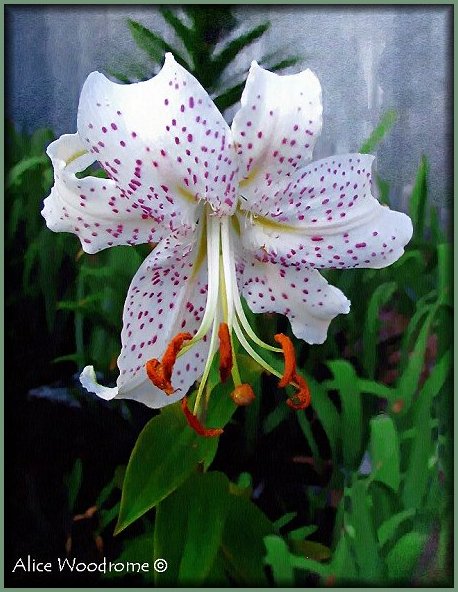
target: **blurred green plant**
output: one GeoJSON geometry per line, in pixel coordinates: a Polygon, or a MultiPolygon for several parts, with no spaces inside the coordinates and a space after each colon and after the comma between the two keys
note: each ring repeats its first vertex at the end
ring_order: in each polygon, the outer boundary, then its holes
{"type": "MultiPolygon", "coordinates": [[[[162,66],[165,53],[171,51],[177,61],[196,77],[211,96],[219,109],[224,111],[239,101],[243,90],[248,68],[239,71],[236,61],[240,53],[261,38],[270,29],[270,22],[266,21],[248,30],[242,29],[232,7],[228,6],[213,6],[206,11],[199,6],[185,5],[180,8],[160,7],[159,12],[171,29],[170,36],[175,36],[179,44],[166,41],[163,37],[134,20],[129,19],[128,26],[133,39],[139,48],[146,54],[147,64],[129,61],[125,63],[125,73],[118,70],[108,70],[112,76],[125,83],[148,79],[162,66]]],[[[262,56],[258,62],[270,71],[280,71],[298,63],[303,57],[289,55],[283,50],[276,49],[272,54],[262,56]]]]}

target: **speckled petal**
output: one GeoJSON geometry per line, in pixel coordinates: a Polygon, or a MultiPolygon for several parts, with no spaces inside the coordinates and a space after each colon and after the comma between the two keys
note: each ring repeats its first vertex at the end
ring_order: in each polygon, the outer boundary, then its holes
{"type": "Polygon", "coordinates": [[[207,336],[196,344],[186,353],[177,359],[172,377],[172,384],[178,391],[169,397],[152,384],[146,374],[145,365],[150,358],[161,358],[170,340],[179,332],[196,333],[203,315],[207,296],[207,272],[206,259],[200,258],[196,266],[196,258],[202,251],[196,244],[202,237],[189,235],[173,236],[163,240],[144,262],[136,274],[130,286],[124,309],[122,335],[122,350],[118,360],[120,374],[115,388],[106,388],[91,381],[92,369],[86,369],[82,379],[87,389],[105,399],[120,398],[134,399],[154,408],[159,408],[181,399],[193,384],[202,374],[208,351],[208,341],[207,336]]]}
{"type": "Polygon", "coordinates": [[[187,214],[190,207],[203,198],[220,214],[231,214],[236,205],[237,167],[234,148],[231,143],[230,130],[222,116],[198,81],[175,61],[171,54],[167,54],[165,63],[158,75],[148,81],[126,85],[115,84],[98,72],[91,73],[82,90],[78,114],[78,131],[87,148],[94,154],[125,194],[150,208],[154,216],[174,222],[187,214]]]}
{"type": "Polygon", "coordinates": [[[290,267],[286,268],[270,263],[261,263],[255,260],[247,260],[238,267],[238,282],[242,293],[252,311],[256,313],[276,312],[287,316],[290,321],[294,335],[310,344],[321,344],[326,340],[329,323],[339,314],[347,314],[350,309],[350,303],[340,290],[328,284],[326,280],[316,270],[297,267],[290,267]]]}
{"type": "Polygon", "coordinates": [[[349,154],[315,162],[284,181],[271,195],[270,209],[262,216],[241,217],[241,223],[244,229],[243,238],[245,247],[256,253],[258,259],[281,264],[285,266],[294,265],[316,268],[348,268],[357,267],[380,268],[388,266],[401,256],[412,235],[412,226],[410,217],[381,205],[371,194],[371,167],[374,157],[367,155],[349,154]]]}
{"type": "Polygon", "coordinates": [[[234,141],[243,164],[242,172],[244,179],[241,183],[241,193],[245,199],[241,206],[251,210],[251,203],[269,201],[269,187],[280,179],[293,173],[311,160],[313,148],[321,131],[322,121],[321,87],[317,78],[309,69],[294,75],[281,76],[263,69],[253,61],[241,100],[241,108],[235,117],[232,127],[234,141]]]}
{"type": "Polygon", "coordinates": [[[78,134],[62,136],[48,147],[47,152],[51,159],[54,169],[54,185],[50,195],[44,201],[43,215],[49,228],[56,232],[69,232],[77,234],[85,251],[91,254],[114,245],[131,245],[159,241],[163,235],[170,233],[169,229],[164,229],[150,214],[140,208],[138,204],[121,195],[114,181],[90,176],[79,179],[76,174],[91,165],[94,160],[93,156],[85,152],[78,134]]]}

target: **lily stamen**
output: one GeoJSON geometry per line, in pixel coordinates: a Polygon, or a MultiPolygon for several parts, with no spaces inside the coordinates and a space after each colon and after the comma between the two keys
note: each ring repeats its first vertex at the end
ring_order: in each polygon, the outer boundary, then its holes
{"type": "Polygon", "coordinates": [[[249,384],[244,383],[237,386],[231,394],[231,397],[234,403],[238,406],[247,406],[251,404],[255,399],[255,395],[252,388],[249,384]]]}
{"type": "Polygon", "coordinates": [[[149,378],[153,383],[157,387],[164,391],[167,395],[171,395],[178,390],[174,389],[171,383],[171,379],[174,365],[178,354],[182,347],[184,342],[192,339],[192,335],[189,333],[178,333],[169,343],[163,356],[161,361],[155,358],[148,361],[145,366],[149,378]]]}
{"type": "Polygon", "coordinates": [[[294,377],[294,382],[298,385],[299,389],[297,393],[291,398],[287,399],[286,404],[291,408],[295,410],[302,410],[306,408],[310,405],[311,401],[310,389],[306,381],[301,375],[295,374],[294,377]]]}
{"type": "Polygon", "coordinates": [[[278,384],[279,388],[284,388],[293,381],[296,375],[296,362],[294,346],[290,338],[283,334],[275,334],[274,337],[275,341],[281,345],[282,347],[285,363],[284,373],[281,379],[278,384]]]}
{"type": "Polygon", "coordinates": [[[207,428],[203,426],[196,415],[192,414],[188,407],[186,395],[181,401],[181,406],[189,426],[195,431],[198,435],[206,437],[217,437],[223,433],[223,428],[207,428]]]}

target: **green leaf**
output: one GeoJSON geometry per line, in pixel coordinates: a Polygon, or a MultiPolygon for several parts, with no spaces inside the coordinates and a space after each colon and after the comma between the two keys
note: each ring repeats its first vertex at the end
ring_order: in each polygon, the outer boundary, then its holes
{"type": "Polygon", "coordinates": [[[358,387],[358,378],[353,367],[350,363],[343,360],[328,361],[328,365],[335,377],[331,382],[332,386],[338,390],[342,406],[341,421],[342,439],[343,457],[344,463],[347,468],[357,468],[360,462],[363,430],[361,394],[358,387]]]}
{"type": "Polygon", "coordinates": [[[128,26],[132,36],[137,45],[146,52],[154,63],[161,64],[164,58],[164,54],[168,52],[172,53],[177,61],[188,70],[191,70],[191,68],[177,50],[172,47],[162,38],[136,21],[128,18],[128,26]]]}
{"type": "Polygon", "coordinates": [[[337,543],[336,548],[333,554],[331,563],[329,567],[329,578],[336,579],[336,583],[343,584],[347,582],[349,583],[353,582],[357,583],[358,572],[357,567],[355,562],[355,558],[351,543],[348,536],[342,533],[337,543]]]}
{"type": "Polygon", "coordinates": [[[269,434],[275,429],[284,421],[289,417],[290,413],[290,409],[285,405],[280,404],[268,414],[263,423],[263,430],[264,434],[269,434]]]}
{"type": "Polygon", "coordinates": [[[381,322],[380,319],[380,311],[391,299],[396,291],[397,287],[396,282],[387,282],[378,286],[373,293],[369,301],[367,309],[367,315],[363,331],[363,349],[364,353],[363,360],[364,367],[371,378],[375,376],[377,356],[377,346],[381,322]]]}
{"type": "MultiPolygon", "coordinates": [[[[272,72],[276,72],[296,65],[301,62],[303,58],[298,56],[291,56],[293,57],[288,57],[281,60],[270,65],[270,64],[265,68],[272,72]]],[[[266,60],[263,58],[260,63],[262,63],[266,60]]]]}
{"type": "Polygon", "coordinates": [[[360,392],[362,393],[374,395],[378,397],[386,399],[390,402],[394,401],[397,395],[396,390],[381,383],[376,382],[376,381],[359,378],[358,381],[358,387],[360,392]]]}
{"type": "Polygon", "coordinates": [[[232,106],[240,100],[243,90],[245,86],[245,82],[234,85],[230,88],[225,90],[220,94],[214,98],[214,102],[217,107],[221,112],[227,109],[232,106]]]}
{"type": "Polygon", "coordinates": [[[82,461],[79,457],[75,462],[71,471],[64,479],[67,489],[69,511],[72,513],[74,511],[77,498],[81,487],[82,481],[82,461]]]}
{"type": "Polygon", "coordinates": [[[405,369],[398,381],[396,388],[398,398],[404,402],[404,412],[409,409],[418,386],[421,374],[423,370],[426,348],[431,329],[432,323],[438,308],[436,304],[428,314],[422,325],[413,349],[410,355],[405,369]]]}
{"type": "Polygon", "coordinates": [[[428,165],[426,157],[423,155],[418,169],[414,186],[409,203],[409,214],[412,220],[414,231],[414,238],[418,240],[423,239],[425,227],[425,222],[427,198],[427,187],[428,165]]]}
{"type": "Polygon", "coordinates": [[[229,508],[229,481],[224,474],[216,472],[195,473],[177,490],[161,502],[157,508],[154,537],[155,558],[166,558],[168,565],[167,571],[155,574],[156,586],[180,585],[185,586],[199,586],[205,581],[215,560],[222,540],[223,530],[229,508]]]}
{"type": "Polygon", "coordinates": [[[388,554],[386,559],[386,563],[388,571],[388,576],[390,580],[404,584],[409,584],[409,577],[410,579],[419,560],[427,539],[427,536],[418,532],[410,532],[402,537],[388,554]]]}
{"type": "Polygon", "coordinates": [[[355,480],[351,488],[351,513],[349,519],[349,525],[353,527],[355,535],[352,541],[356,560],[359,570],[359,577],[362,582],[378,583],[382,579],[384,572],[383,565],[379,553],[377,540],[374,526],[370,510],[372,505],[370,495],[363,480],[355,480]]]}
{"type": "Polygon", "coordinates": [[[419,508],[426,493],[430,474],[428,467],[429,460],[433,453],[433,444],[430,425],[430,405],[422,404],[417,409],[414,415],[415,435],[412,443],[408,462],[408,466],[405,475],[402,496],[403,503],[406,508],[419,508]]]}
{"type": "Polygon", "coordinates": [[[370,420],[370,442],[369,447],[372,465],[372,471],[371,476],[372,480],[379,481],[397,492],[400,484],[400,451],[398,434],[393,420],[387,416],[379,416],[370,420]]]}
{"type": "Polygon", "coordinates": [[[438,211],[438,208],[432,205],[430,207],[430,219],[429,226],[431,230],[432,239],[434,244],[438,244],[445,241],[445,236],[440,223],[438,211]]]}
{"type": "Polygon", "coordinates": [[[288,532],[288,538],[295,540],[306,539],[318,530],[318,525],[308,525],[299,528],[292,531],[288,532]]]}
{"type": "Polygon", "coordinates": [[[247,47],[262,36],[269,28],[271,23],[266,22],[237,37],[226,45],[222,51],[213,58],[212,62],[212,66],[220,75],[226,67],[235,60],[240,51],[247,47]]]}
{"type": "Polygon", "coordinates": [[[195,31],[189,28],[177,17],[173,11],[168,8],[164,7],[160,7],[160,11],[162,16],[171,27],[173,28],[177,35],[183,43],[190,56],[193,56],[196,42],[195,31]]]}
{"type": "Polygon", "coordinates": [[[326,434],[334,461],[337,462],[337,455],[339,443],[341,436],[342,424],[340,416],[336,408],[328,396],[324,386],[320,384],[309,376],[308,381],[312,398],[311,405],[317,416],[326,434]]]}
{"type": "Polygon", "coordinates": [[[393,539],[399,526],[404,522],[416,515],[416,509],[412,508],[398,513],[391,516],[386,520],[382,523],[377,532],[377,536],[381,547],[388,543],[392,539],[393,539]]]}
{"type": "Polygon", "coordinates": [[[452,306],[453,300],[453,284],[452,273],[453,251],[451,243],[442,243],[437,246],[438,264],[438,293],[441,302],[448,305],[452,306]]]}
{"type": "Polygon", "coordinates": [[[376,182],[379,192],[378,198],[379,202],[390,207],[390,200],[389,196],[390,194],[390,190],[389,183],[381,178],[377,173],[375,177],[376,182]]]}
{"type": "Polygon", "coordinates": [[[284,540],[280,537],[276,535],[271,535],[264,538],[264,543],[267,550],[265,561],[271,567],[274,580],[277,585],[292,587],[295,585],[294,570],[291,560],[292,556],[284,540]]]}
{"type": "MultiPolygon", "coordinates": [[[[115,533],[120,532],[150,509],[154,507],[183,483],[201,461],[206,468],[211,463],[217,450],[218,438],[207,438],[198,436],[188,425],[179,403],[164,408],[158,416],[149,421],[140,434],[131,455],[126,471],[123,487],[120,513],[115,533]]],[[[228,396],[218,396],[217,389],[213,389],[207,420],[207,425],[214,427],[224,427],[236,408],[228,396]]]]}
{"type": "Polygon", "coordinates": [[[359,150],[360,153],[365,154],[373,152],[377,146],[397,121],[397,114],[395,110],[390,110],[383,114],[378,124],[369,137],[362,145],[359,150]]]}
{"type": "Polygon", "coordinates": [[[305,413],[299,410],[296,415],[299,425],[304,435],[311,450],[314,462],[314,465],[317,469],[320,473],[322,469],[322,460],[320,457],[320,453],[312,431],[311,426],[307,417],[305,413]]]}
{"type": "Polygon", "coordinates": [[[285,514],[273,523],[276,530],[278,530],[278,531],[292,521],[297,516],[297,512],[290,512],[285,514]]]}
{"type": "Polygon", "coordinates": [[[254,587],[267,587],[268,583],[263,566],[263,559],[265,554],[264,537],[273,534],[275,530],[273,525],[257,507],[254,503],[241,496],[231,495],[228,514],[223,535],[222,552],[228,573],[238,584],[254,587]]]}
{"type": "Polygon", "coordinates": [[[24,159],[11,168],[7,176],[6,183],[6,190],[10,189],[13,185],[19,185],[22,181],[22,176],[27,173],[36,168],[48,164],[50,159],[45,155],[41,155],[39,156],[35,156],[24,159]]]}
{"type": "Polygon", "coordinates": [[[320,543],[313,541],[297,539],[294,538],[289,541],[291,550],[294,554],[300,556],[319,561],[326,561],[330,559],[331,555],[330,549],[326,546],[320,543]]]}

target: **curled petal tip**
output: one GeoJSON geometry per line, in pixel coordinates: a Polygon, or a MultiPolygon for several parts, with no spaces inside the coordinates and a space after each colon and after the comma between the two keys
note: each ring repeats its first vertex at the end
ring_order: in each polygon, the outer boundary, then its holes
{"type": "Polygon", "coordinates": [[[105,400],[110,400],[114,398],[118,393],[118,388],[114,387],[114,388],[105,387],[97,382],[96,374],[93,366],[86,366],[83,370],[80,376],[80,382],[85,389],[90,392],[95,394],[101,398],[105,400]]]}

